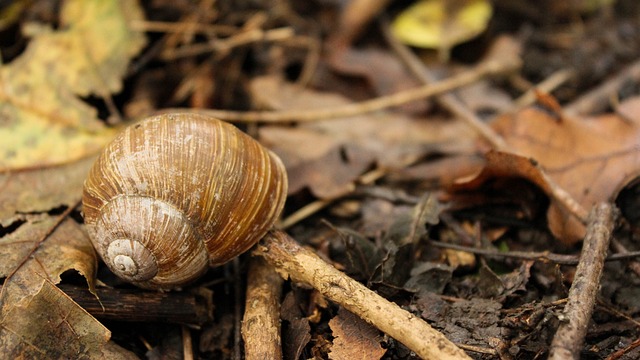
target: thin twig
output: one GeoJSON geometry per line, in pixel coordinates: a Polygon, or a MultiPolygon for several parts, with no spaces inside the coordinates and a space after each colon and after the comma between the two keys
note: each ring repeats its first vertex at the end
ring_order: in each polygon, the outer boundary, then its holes
{"type": "MultiPolygon", "coordinates": [[[[450,249],[495,258],[510,258],[540,262],[550,262],[563,265],[575,265],[579,263],[580,258],[576,255],[570,255],[558,254],[547,252],[532,252],[514,251],[502,252],[495,250],[469,247],[455,244],[445,243],[437,241],[429,241],[430,244],[436,247],[450,249]]],[[[607,262],[625,260],[640,257],[640,251],[615,254],[609,256],[604,260],[607,262]]]]}
{"type": "MultiPolygon", "coordinates": [[[[621,242],[614,238],[611,242],[612,248],[613,250],[617,252],[616,256],[617,255],[621,255],[632,254],[635,252],[630,252],[621,242]]],[[[640,262],[636,261],[632,261],[627,265],[629,269],[634,272],[636,276],[640,276],[640,262]]]]}
{"type": "Polygon", "coordinates": [[[462,350],[420,318],[415,316],[379,295],[325,262],[313,252],[302,247],[285,233],[281,231],[272,231],[266,235],[256,248],[253,253],[263,257],[276,268],[281,275],[288,276],[291,280],[311,286],[327,298],[337,303],[400,342],[424,359],[471,359],[462,350]]]}
{"type": "Polygon", "coordinates": [[[460,348],[468,351],[475,352],[483,354],[494,355],[494,356],[498,354],[496,350],[495,349],[477,346],[468,345],[456,343],[456,345],[460,347],[460,348]]]}
{"type": "Polygon", "coordinates": [[[186,57],[190,57],[212,53],[218,53],[227,54],[234,48],[258,42],[279,42],[291,39],[295,36],[293,29],[287,27],[267,30],[253,29],[246,31],[242,31],[228,38],[204,43],[184,45],[165,55],[162,59],[168,61],[186,57]]]}
{"type": "Polygon", "coordinates": [[[588,212],[571,194],[559,185],[556,181],[551,178],[539,163],[535,162],[533,165],[538,169],[541,176],[546,184],[548,185],[551,197],[557,201],[559,205],[563,207],[567,211],[574,216],[584,224],[587,223],[588,212]]]}
{"type": "Polygon", "coordinates": [[[514,101],[516,108],[523,108],[536,102],[536,90],[547,93],[551,93],[555,89],[567,81],[575,77],[576,73],[573,69],[564,68],[556,71],[522,95],[514,101]]]}
{"type": "Polygon", "coordinates": [[[620,358],[625,354],[640,346],[640,338],[638,338],[624,348],[620,349],[613,353],[608,357],[607,356],[606,360],[616,360],[620,358]]]}
{"type": "Polygon", "coordinates": [[[197,23],[176,22],[151,21],[141,20],[134,20],[128,23],[132,30],[148,32],[173,33],[186,33],[190,34],[193,33],[214,36],[212,35],[229,36],[242,30],[241,28],[229,25],[197,23]]]}
{"type": "Polygon", "coordinates": [[[176,112],[187,112],[201,114],[232,122],[306,122],[349,117],[370,113],[402,105],[414,101],[429,98],[475,82],[487,76],[510,72],[518,68],[521,64],[513,62],[488,61],[468,71],[453,76],[447,79],[427,85],[366,101],[346,105],[334,108],[273,111],[246,111],[248,112],[225,110],[181,108],[169,108],[158,111],[159,113],[176,112]]]}
{"type": "Polygon", "coordinates": [[[601,203],[595,205],[589,215],[587,231],[583,244],[580,261],[577,267],[574,280],[569,291],[568,300],[563,312],[559,317],[560,324],[551,345],[549,359],[553,360],[580,359],[580,354],[594,306],[600,283],[604,262],[612,233],[614,228],[618,210],[608,203],[601,203]]]}
{"type": "Polygon", "coordinates": [[[193,351],[192,338],[191,333],[188,327],[184,325],[183,324],[181,328],[182,332],[183,358],[185,360],[194,360],[193,351]]]}
{"type": "Polygon", "coordinates": [[[603,110],[610,105],[611,99],[616,96],[620,88],[625,84],[632,82],[636,82],[640,81],[640,60],[629,65],[612,78],[568,104],[564,106],[564,112],[569,115],[589,115],[603,110]]]}
{"type": "MultiPolygon", "coordinates": [[[[453,93],[449,93],[438,96],[438,101],[447,109],[466,123],[491,144],[494,149],[505,151],[507,146],[503,138],[498,134],[472,111],[453,93]]],[[[392,34],[388,21],[381,21],[381,26],[382,32],[389,44],[411,72],[415,76],[424,84],[431,84],[437,81],[436,77],[412,51],[392,34]]]]}

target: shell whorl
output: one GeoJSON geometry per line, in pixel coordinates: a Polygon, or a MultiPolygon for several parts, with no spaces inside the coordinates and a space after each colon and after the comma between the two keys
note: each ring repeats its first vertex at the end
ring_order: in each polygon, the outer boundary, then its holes
{"type": "Polygon", "coordinates": [[[223,264],[248,249],[266,233],[276,220],[284,205],[287,187],[286,172],[280,160],[256,141],[233,126],[215,119],[191,114],[174,114],[149,118],[124,130],[101,154],[92,168],[86,181],[83,196],[83,208],[86,226],[95,248],[114,273],[138,286],[154,288],[172,288],[187,283],[203,273],[211,265],[223,264]]]}

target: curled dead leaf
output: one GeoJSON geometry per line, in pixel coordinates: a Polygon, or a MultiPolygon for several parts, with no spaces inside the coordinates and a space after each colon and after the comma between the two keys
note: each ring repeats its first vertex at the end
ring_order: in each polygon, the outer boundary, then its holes
{"type": "MultiPolygon", "coordinates": [[[[467,188],[475,188],[490,178],[503,177],[521,177],[533,182],[549,195],[554,193],[553,186],[557,185],[587,210],[597,202],[614,200],[621,188],[640,175],[640,129],[637,123],[627,121],[614,113],[591,118],[558,117],[535,107],[530,107],[511,115],[506,115],[493,122],[492,127],[503,137],[514,154],[489,151],[485,157],[487,162],[481,173],[463,186],[467,188]],[[546,177],[552,180],[554,184],[550,184],[546,177]]],[[[550,230],[557,238],[566,243],[571,244],[581,240],[585,233],[585,227],[577,218],[556,199],[551,196],[551,204],[547,214],[550,230]]]]}

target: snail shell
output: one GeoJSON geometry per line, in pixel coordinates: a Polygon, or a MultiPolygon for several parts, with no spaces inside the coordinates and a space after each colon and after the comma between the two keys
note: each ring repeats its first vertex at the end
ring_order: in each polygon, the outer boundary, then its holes
{"type": "Polygon", "coordinates": [[[171,289],[186,284],[205,272],[208,267],[222,264],[251,248],[274,224],[283,208],[287,190],[287,180],[285,168],[279,158],[263,147],[255,140],[230,124],[208,117],[192,114],[174,114],[152,117],[126,128],[104,150],[94,164],[84,184],[83,209],[86,227],[94,247],[110,269],[118,276],[143,288],[171,289]]]}

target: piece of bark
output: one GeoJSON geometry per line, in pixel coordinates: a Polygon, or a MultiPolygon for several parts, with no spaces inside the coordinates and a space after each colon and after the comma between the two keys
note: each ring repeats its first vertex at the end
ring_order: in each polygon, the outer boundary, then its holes
{"type": "Polygon", "coordinates": [[[561,322],[551,344],[549,360],[579,359],[598,291],[604,262],[617,215],[617,210],[608,203],[595,204],[588,218],[588,226],[582,249],[580,262],[577,267],[575,277],[570,289],[567,303],[559,318],[561,322]]]}
{"type": "Polygon", "coordinates": [[[280,332],[280,299],[283,280],[276,272],[274,268],[265,262],[263,258],[253,257],[250,261],[247,284],[245,311],[242,323],[242,337],[244,341],[245,355],[245,360],[272,359],[282,359],[282,350],[280,332]]]}
{"type": "Polygon", "coordinates": [[[471,359],[468,355],[440,333],[418,317],[400,308],[397,304],[390,302],[366,287],[325,262],[314,253],[303,248],[285,233],[281,231],[271,231],[263,239],[253,253],[263,257],[284,277],[289,277],[294,281],[312,286],[327,298],[337,303],[400,342],[424,359],[471,359]]]}
{"type": "Polygon", "coordinates": [[[137,289],[123,289],[101,288],[96,289],[99,300],[85,288],[66,284],[62,284],[58,287],[93,316],[99,319],[140,322],[159,322],[192,325],[201,325],[213,319],[213,307],[211,299],[207,299],[204,295],[198,295],[186,292],[148,292],[137,289]]]}

